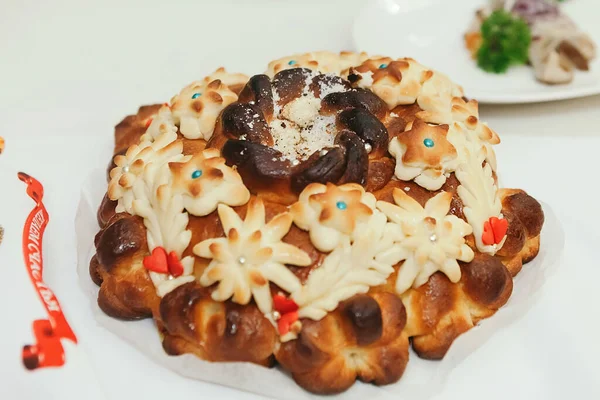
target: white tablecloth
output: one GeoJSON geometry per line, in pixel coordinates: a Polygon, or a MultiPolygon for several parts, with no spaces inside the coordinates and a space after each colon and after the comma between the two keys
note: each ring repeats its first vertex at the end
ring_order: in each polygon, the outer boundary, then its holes
{"type": "MultiPolygon", "coordinates": [[[[108,398],[181,398],[190,396],[249,399],[257,396],[182,378],[166,370],[146,367],[148,360],[112,334],[96,326],[75,276],[75,241],[73,223],[81,183],[93,167],[107,164],[112,146],[112,128],[125,114],[134,113],[139,105],[166,101],[181,87],[221,66],[250,74],[262,72],[269,60],[291,53],[319,49],[337,50],[352,48],[351,22],[362,1],[270,0],[253,1],[192,1],[176,5],[154,1],[57,1],[50,2],[0,0],[0,133],[6,140],[5,162],[38,178],[46,186],[46,204],[52,215],[46,238],[46,282],[53,287],[88,353],[108,398]]],[[[598,201],[600,130],[600,96],[582,99],[537,105],[481,106],[482,118],[500,133],[503,142],[497,149],[501,179],[505,186],[523,188],[555,209],[566,231],[566,247],[561,267],[539,296],[536,304],[524,318],[494,337],[454,371],[440,399],[600,399],[598,320],[600,314],[595,283],[600,282],[600,263],[594,252],[600,243],[598,201]]]]}

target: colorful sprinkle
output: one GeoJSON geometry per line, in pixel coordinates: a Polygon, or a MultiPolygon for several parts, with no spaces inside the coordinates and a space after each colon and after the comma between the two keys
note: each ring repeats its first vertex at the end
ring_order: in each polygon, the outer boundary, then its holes
{"type": "Polygon", "coordinates": [[[192,174],[192,179],[196,179],[201,177],[203,173],[201,170],[195,170],[192,174]]]}
{"type": "Polygon", "coordinates": [[[151,124],[153,120],[153,118],[149,118],[146,122],[145,127],[148,128],[151,124]]]}
{"type": "Polygon", "coordinates": [[[341,210],[343,210],[347,209],[347,204],[343,201],[339,201],[336,203],[336,207],[341,210]]]}
{"type": "Polygon", "coordinates": [[[380,63],[379,69],[382,69],[387,67],[389,65],[385,63],[381,64],[380,63]]]}
{"type": "Polygon", "coordinates": [[[198,92],[196,94],[195,92],[192,96],[192,99],[196,99],[202,95],[202,93],[198,92]]]}
{"type": "Polygon", "coordinates": [[[423,141],[423,142],[426,147],[430,148],[434,146],[434,141],[432,139],[428,138],[423,141]]]}
{"type": "Polygon", "coordinates": [[[289,64],[290,66],[295,64],[298,62],[295,60],[291,60],[288,62],[288,66],[289,64]]]}

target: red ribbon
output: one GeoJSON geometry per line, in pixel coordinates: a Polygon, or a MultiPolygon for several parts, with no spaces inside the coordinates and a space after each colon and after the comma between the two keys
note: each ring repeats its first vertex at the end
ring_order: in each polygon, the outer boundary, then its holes
{"type": "Polygon", "coordinates": [[[22,352],[22,360],[25,367],[30,370],[46,367],[59,367],[65,364],[65,354],[60,338],[68,339],[77,344],[77,340],[62,311],[58,300],[52,291],[42,280],[43,270],[42,242],[44,233],[49,217],[43,202],[43,187],[40,182],[24,173],[18,172],[19,179],[27,184],[27,194],[35,201],[36,205],[30,213],[25,223],[23,232],[22,247],[26,269],[29,275],[31,282],[48,314],[48,319],[34,320],[33,325],[33,331],[36,341],[34,345],[24,345],[22,352]]]}

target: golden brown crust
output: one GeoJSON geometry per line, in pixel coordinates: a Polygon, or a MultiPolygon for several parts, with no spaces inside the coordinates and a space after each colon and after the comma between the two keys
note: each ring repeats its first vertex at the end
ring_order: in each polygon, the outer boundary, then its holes
{"type": "Polygon", "coordinates": [[[403,296],[409,315],[407,330],[412,339],[413,348],[420,357],[428,359],[442,359],[453,342],[459,335],[467,331],[481,319],[486,318],[494,314],[496,310],[506,303],[512,291],[512,279],[510,273],[498,259],[491,256],[480,254],[471,263],[461,263],[462,280],[457,284],[452,284],[445,275],[438,273],[434,274],[427,283],[403,296]]]}
{"type": "Polygon", "coordinates": [[[367,181],[365,187],[366,190],[372,192],[382,189],[390,180],[394,174],[394,170],[395,164],[390,158],[385,157],[383,158],[369,163],[367,181]]]}
{"type": "Polygon", "coordinates": [[[140,138],[145,132],[149,124],[148,122],[158,111],[163,104],[155,104],[140,107],[137,114],[128,116],[121,121],[115,128],[115,140],[114,155],[125,151],[132,145],[138,143],[140,138]]]}
{"type": "Polygon", "coordinates": [[[245,361],[265,365],[272,364],[272,355],[276,340],[275,329],[259,310],[254,305],[242,306],[229,302],[216,302],[210,298],[210,291],[196,283],[192,282],[177,288],[165,296],[160,303],[160,318],[167,332],[164,346],[169,350],[170,354],[182,354],[191,350],[205,359],[211,361],[245,361]]]}
{"type": "Polygon", "coordinates": [[[505,208],[504,215],[508,222],[507,238],[503,246],[496,254],[500,257],[512,257],[518,254],[524,246],[527,239],[527,234],[525,228],[518,217],[505,208]]]}
{"type": "Polygon", "coordinates": [[[544,214],[540,203],[523,191],[517,191],[519,192],[509,194],[502,198],[503,209],[510,211],[520,220],[529,238],[535,237],[540,234],[544,221],[544,214]]]}
{"type": "Polygon", "coordinates": [[[530,262],[536,257],[539,252],[540,248],[540,236],[538,236],[528,239],[525,245],[521,251],[520,256],[524,264],[530,262]]]}
{"type": "Polygon", "coordinates": [[[402,303],[398,297],[390,293],[379,292],[366,295],[358,295],[341,304],[338,309],[319,321],[303,320],[303,328],[297,340],[281,344],[275,354],[278,362],[291,373],[296,382],[301,386],[314,393],[327,394],[339,393],[350,387],[356,379],[381,385],[396,382],[402,375],[408,361],[408,340],[403,331],[406,321],[406,312],[402,303]]]}
{"type": "Polygon", "coordinates": [[[114,216],[116,212],[115,210],[118,202],[110,200],[107,194],[106,194],[103,199],[97,213],[97,220],[100,227],[104,227],[114,216]]]}
{"type": "Polygon", "coordinates": [[[90,264],[90,272],[96,283],[100,283],[100,289],[98,297],[98,304],[105,313],[114,317],[124,319],[137,319],[150,317],[158,299],[153,285],[142,263],[142,259],[148,252],[145,230],[141,218],[131,216],[127,214],[116,214],[96,236],[96,254],[90,264]]]}
{"type": "Polygon", "coordinates": [[[498,258],[483,254],[478,254],[473,261],[466,263],[461,263],[461,269],[462,275],[461,282],[464,293],[469,297],[470,301],[477,304],[477,305],[493,309],[498,309],[507,302],[512,292],[513,284],[512,277],[506,268],[498,258]]]}

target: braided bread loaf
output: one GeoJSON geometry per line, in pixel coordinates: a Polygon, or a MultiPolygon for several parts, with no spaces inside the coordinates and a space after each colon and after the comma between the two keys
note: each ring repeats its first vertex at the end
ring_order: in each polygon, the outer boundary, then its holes
{"type": "Polygon", "coordinates": [[[162,334],[164,350],[171,354],[191,353],[211,362],[246,361],[265,366],[282,365],[304,389],[317,393],[339,393],[349,388],[357,379],[382,385],[399,381],[407,365],[409,340],[419,357],[441,359],[456,337],[495,313],[511,296],[514,275],[538,254],[544,215],[540,204],[522,190],[498,189],[493,145],[499,143],[498,135],[480,121],[475,100],[466,101],[459,86],[410,59],[369,58],[363,54],[312,53],[271,62],[265,75],[251,76],[240,90],[240,75],[231,76],[219,69],[219,77],[189,86],[168,105],[144,107],[117,126],[117,144],[109,175],[109,188],[97,215],[101,229],[95,239],[96,253],[90,264],[90,276],[100,287],[97,303],[106,314],[123,319],[153,318],[162,334]],[[177,111],[186,103],[192,112],[177,111]]]}

